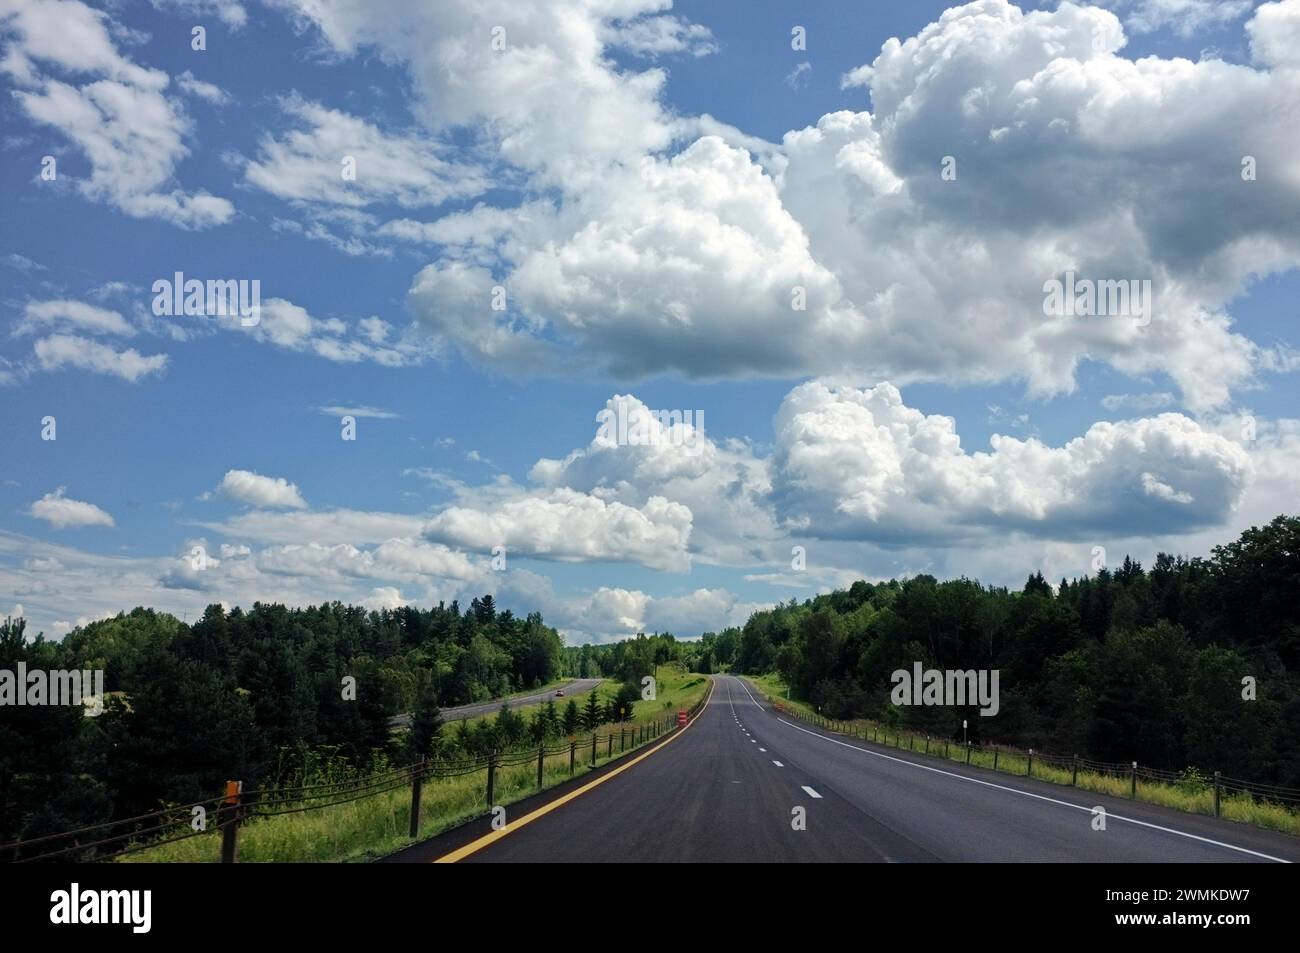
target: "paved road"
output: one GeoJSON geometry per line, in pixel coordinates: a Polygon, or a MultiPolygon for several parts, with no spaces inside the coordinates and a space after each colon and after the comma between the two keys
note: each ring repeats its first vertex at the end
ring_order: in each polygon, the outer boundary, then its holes
{"type": "MultiPolygon", "coordinates": [[[[718,675],[711,701],[687,730],[637,764],[470,855],[466,860],[483,862],[556,861],[882,861],[1259,862],[1274,859],[1300,860],[1300,839],[1200,817],[914,755],[823,732],[776,714],[739,678],[718,675]],[[1093,830],[1093,807],[1100,805],[1109,813],[1106,831],[1093,830]],[[794,830],[795,808],[803,809],[807,829],[794,830]]],[[[427,858],[438,845],[432,841],[420,853],[427,858]]]]}
{"type": "MultiPolygon", "coordinates": [[[[511,698],[507,700],[499,699],[455,707],[441,709],[441,716],[444,723],[496,713],[504,701],[508,701],[512,708],[538,704],[555,697],[556,688],[543,692],[511,698]]],[[[585,695],[603,680],[599,678],[577,679],[560,687],[565,693],[565,698],[557,701],[567,702],[568,697],[585,695]]],[[[412,716],[408,714],[399,714],[389,719],[390,727],[409,726],[412,716]]]]}

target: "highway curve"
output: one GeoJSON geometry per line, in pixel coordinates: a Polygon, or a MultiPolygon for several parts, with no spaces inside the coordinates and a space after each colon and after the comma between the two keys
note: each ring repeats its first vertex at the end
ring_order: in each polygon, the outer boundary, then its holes
{"type": "MultiPolygon", "coordinates": [[[[541,815],[480,848],[457,854],[471,862],[895,861],[1268,862],[1300,860],[1300,840],[1244,826],[910,754],[818,730],[774,712],[752,688],[733,676],[717,676],[712,699],[689,728],[635,765],[541,815]],[[1105,831],[1093,830],[1093,806],[1103,806],[1109,814],[1105,831]],[[794,829],[795,808],[803,808],[807,829],[794,829]]],[[[409,859],[435,859],[439,838],[413,849],[409,859]]]]}
{"type": "MultiPolygon", "coordinates": [[[[581,696],[586,695],[604,679],[598,678],[588,678],[572,681],[555,689],[504,699],[500,698],[466,705],[441,709],[440,715],[444,723],[497,713],[503,704],[508,704],[512,709],[544,703],[547,699],[553,699],[559,704],[567,704],[568,698],[577,696],[580,706],[583,700],[581,696]],[[555,690],[565,691],[565,698],[555,698],[555,690]]],[[[408,726],[412,717],[410,713],[397,714],[388,720],[391,727],[408,726]]]]}

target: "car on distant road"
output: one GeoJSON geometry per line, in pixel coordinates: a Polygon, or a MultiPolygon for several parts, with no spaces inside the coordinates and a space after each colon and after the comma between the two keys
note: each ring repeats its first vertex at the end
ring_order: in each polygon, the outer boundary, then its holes
{"type": "Polygon", "coordinates": [[[562,697],[566,694],[563,689],[559,689],[555,691],[555,697],[562,697]]]}

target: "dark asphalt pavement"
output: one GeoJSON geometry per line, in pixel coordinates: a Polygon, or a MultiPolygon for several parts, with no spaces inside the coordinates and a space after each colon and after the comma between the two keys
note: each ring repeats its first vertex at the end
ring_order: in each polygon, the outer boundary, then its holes
{"type": "Polygon", "coordinates": [[[915,755],[810,728],[761,704],[759,693],[736,677],[718,675],[711,702],[685,732],[639,763],[465,858],[481,862],[886,861],[1224,862],[1300,861],[1300,839],[1262,830],[915,755]],[[1107,810],[1106,831],[1093,829],[1094,806],[1107,810]],[[794,823],[802,811],[803,830],[794,823]]]}

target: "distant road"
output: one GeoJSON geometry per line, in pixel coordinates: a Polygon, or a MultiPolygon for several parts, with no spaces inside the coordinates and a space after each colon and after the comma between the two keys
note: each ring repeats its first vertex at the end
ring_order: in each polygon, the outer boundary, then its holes
{"type": "Polygon", "coordinates": [[[759,862],[854,861],[1245,862],[1300,861],[1300,839],[1244,825],[957,764],[826,732],[773,710],[754,687],[733,676],[717,676],[711,701],[685,731],[623,771],[494,838],[486,820],[411,848],[392,859],[428,861],[468,846],[467,861],[626,862],[750,861],[759,862]],[[1108,814],[1105,831],[1093,829],[1093,807],[1103,807],[1108,814]],[[806,829],[791,826],[801,808],[806,829]]]}
{"type": "MultiPolygon", "coordinates": [[[[564,692],[566,697],[587,694],[604,680],[599,678],[588,678],[575,680],[556,689],[504,699],[498,699],[461,706],[440,709],[443,722],[450,722],[497,712],[503,703],[507,703],[513,708],[539,704],[549,699],[553,699],[557,690],[564,692]]],[[[412,715],[408,713],[394,716],[389,720],[390,727],[407,727],[411,724],[412,715]]]]}

